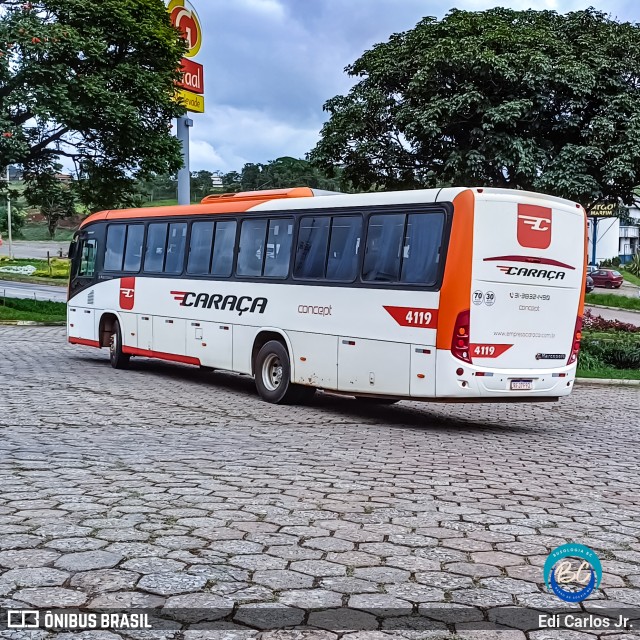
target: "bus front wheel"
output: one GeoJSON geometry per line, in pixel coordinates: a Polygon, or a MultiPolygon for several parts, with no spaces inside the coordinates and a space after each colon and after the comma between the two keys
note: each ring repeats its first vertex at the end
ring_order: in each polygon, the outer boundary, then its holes
{"type": "Polygon", "coordinates": [[[119,323],[116,319],[113,330],[110,336],[109,347],[109,357],[111,366],[116,369],[124,369],[128,367],[130,362],[130,355],[123,352],[122,347],[122,335],[119,323]]]}
{"type": "Polygon", "coordinates": [[[262,399],[270,403],[287,404],[301,402],[313,396],[316,388],[299,385],[291,383],[291,369],[289,355],[283,344],[277,341],[268,341],[259,351],[256,357],[254,369],[255,373],[255,381],[258,393],[262,399]]]}

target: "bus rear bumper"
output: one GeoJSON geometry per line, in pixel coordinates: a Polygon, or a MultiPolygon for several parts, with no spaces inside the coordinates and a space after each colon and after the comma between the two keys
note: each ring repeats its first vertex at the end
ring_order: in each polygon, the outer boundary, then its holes
{"type": "Polygon", "coordinates": [[[438,374],[436,378],[436,398],[476,398],[480,399],[501,398],[505,400],[517,399],[553,397],[555,398],[570,395],[575,381],[576,364],[553,368],[537,369],[501,369],[472,365],[459,360],[452,356],[450,352],[439,351],[437,361],[438,374]]]}

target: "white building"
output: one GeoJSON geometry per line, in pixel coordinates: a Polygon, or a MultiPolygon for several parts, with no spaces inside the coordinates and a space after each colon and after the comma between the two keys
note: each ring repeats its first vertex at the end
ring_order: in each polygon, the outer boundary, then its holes
{"type": "Polygon", "coordinates": [[[640,225],[640,208],[636,207],[628,208],[628,215],[637,223],[634,225],[620,225],[619,230],[619,255],[622,263],[629,262],[636,254],[640,253],[640,225]]]}
{"type": "MultiPolygon", "coordinates": [[[[604,260],[611,259],[618,257],[623,264],[630,261],[640,250],[640,227],[636,225],[626,225],[616,217],[597,217],[596,250],[595,264],[598,264],[604,260]]],[[[590,264],[594,263],[593,252],[594,218],[590,217],[588,221],[588,260],[590,264]]],[[[640,208],[632,207],[627,210],[629,216],[640,223],[640,208]]]]}

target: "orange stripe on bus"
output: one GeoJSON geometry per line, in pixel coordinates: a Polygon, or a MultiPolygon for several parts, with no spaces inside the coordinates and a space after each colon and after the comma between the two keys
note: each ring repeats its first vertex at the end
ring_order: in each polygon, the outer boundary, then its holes
{"type": "Polygon", "coordinates": [[[473,247],[473,229],[475,198],[472,190],[466,190],[453,199],[454,211],[443,282],[441,287],[436,344],[437,348],[447,350],[451,349],[451,342],[455,324],[459,313],[470,308],[473,247]]]}
{"type": "Polygon", "coordinates": [[[101,346],[100,342],[93,340],[86,339],[74,337],[69,337],[68,340],[69,343],[74,344],[85,346],[95,347],[100,348],[101,346]]]}
{"type": "Polygon", "coordinates": [[[85,219],[81,224],[81,228],[90,223],[102,220],[119,220],[126,219],[131,220],[162,217],[240,213],[245,212],[260,204],[275,199],[313,197],[313,190],[307,187],[269,190],[231,194],[224,194],[205,197],[199,205],[181,205],[111,210],[98,212],[85,219]]]}
{"type": "Polygon", "coordinates": [[[133,355],[165,360],[179,363],[195,365],[200,365],[201,361],[195,357],[181,355],[144,349],[123,345],[122,348],[123,353],[133,355]]]}
{"type": "Polygon", "coordinates": [[[585,210],[580,206],[583,215],[584,225],[584,255],[582,279],[582,283],[581,292],[578,310],[578,317],[583,317],[584,313],[584,303],[586,291],[586,269],[588,262],[588,240],[587,219],[585,210]]]}

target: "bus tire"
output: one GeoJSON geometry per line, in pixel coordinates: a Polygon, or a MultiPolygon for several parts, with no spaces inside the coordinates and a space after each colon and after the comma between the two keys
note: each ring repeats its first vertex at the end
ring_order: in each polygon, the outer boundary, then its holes
{"type": "Polygon", "coordinates": [[[314,395],[306,390],[309,388],[291,383],[291,369],[289,356],[286,347],[280,342],[274,340],[266,343],[259,351],[256,357],[254,369],[255,373],[255,382],[258,393],[262,399],[268,402],[278,404],[289,404],[301,401],[304,395],[314,395]]]}
{"type": "Polygon", "coordinates": [[[376,397],[372,397],[356,396],[356,400],[363,404],[376,405],[391,405],[395,404],[401,400],[393,398],[376,397]]]}
{"type": "Polygon", "coordinates": [[[124,369],[128,368],[130,361],[130,354],[127,354],[122,351],[122,335],[119,322],[115,319],[113,331],[110,336],[109,347],[109,357],[111,366],[115,369],[124,369]]]}

